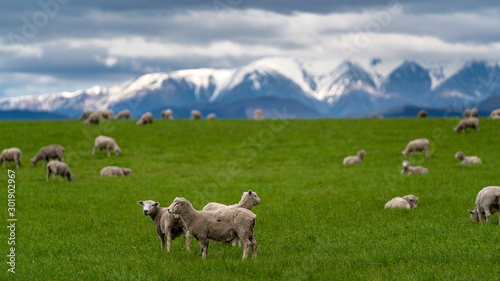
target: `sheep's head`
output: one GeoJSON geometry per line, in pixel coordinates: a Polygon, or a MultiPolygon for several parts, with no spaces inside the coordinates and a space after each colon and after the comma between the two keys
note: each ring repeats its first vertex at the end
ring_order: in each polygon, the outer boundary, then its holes
{"type": "Polygon", "coordinates": [[[132,172],[132,170],[128,168],[124,168],[123,171],[124,175],[130,175],[132,172]]]}
{"type": "Polygon", "coordinates": [[[178,198],[175,198],[171,205],[167,209],[170,214],[181,214],[185,207],[189,202],[184,198],[180,197],[176,197],[178,198]]]}
{"type": "Polygon", "coordinates": [[[474,211],[470,210],[469,211],[471,220],[474,222],[478,222],[479,220],[479,216],[477,211],[475,209],[474,211]]]}
{"type": "Polygon", "coordinates": [[[151,215],[155,213],[156,212],[156,208],[160,206],[160,203],[151,200],[148,200],[144,201],[139,201],[136,203],[143,206],[143,211],[144,215],[151,215]]]}
{"type": "Polygon", "coordinates": [[[411,209],[415,209],[417,207],[418,201],[418,197],[417,197],[413,195],[407,195],[402,198],[405,199],[410,205],[411,209]]]}
{"type": "Polygon", "coordinates": [[[120,147],[116,146],[114,150],[114,151],[116,155],[116,156],[120,155],[121,151],[122,151],[120,147]]]}
{"type": "Polygon", "coordinates": [[[402,162],[403,168],[408,168],[410,166],[410,162],[405,160],[405,161],[402,162]]]}
{"type": "Polygon", "coordinates": [[[454,132],[457,133],[458,133],[461,128],[461,125],[460,124],[458,125],[454,128],[454,132]]]}
{"type": "Polygon", "coordinates": [[[406,149],[405,151],[402,152],[402,155],[405,157],[407,157],[409,153],[406,149]]]}
{"type": "Polygon", "coordinates": [[[68,177],[68,180],[72,182],[74,179],[74,174],[70,174],[68,177]]]}
{"type": "Polygon", "coordinates": [[[456,153],[455,156],[456,159],[463,160],[464,158],[464,153],[459,151],[459,152],[456,153]]]}
{"type": "Polygon", "coordinates": [[[363,150],[359,151],[358,150],[358,155],[361,159],[365,158],[363,157],[366,156],[366,152],[363,150]]]}
{"type": "Polygon", "coordinates": [[[30,161],[31,167],[34,167],[36,163],[36,157],[32,158],[30,161]]]}
{"type": "Polygon", "coordinates": [[[257,193],[250,190],[248,192],[244,192],[242,198],[249,198],[253,206],[260,205],[261,201],[259,197],[258,198],[257,193]]]}

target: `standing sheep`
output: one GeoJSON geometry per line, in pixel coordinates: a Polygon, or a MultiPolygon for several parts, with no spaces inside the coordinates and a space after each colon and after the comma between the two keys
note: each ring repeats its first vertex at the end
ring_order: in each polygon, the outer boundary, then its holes
{"type": "Polygon", "coordinates": [[[129,119],[131,117],[131,113],[130,110],[123,110],[118,113],[118,115],[114,118],[117,119],[129,119]]]}
{"type": "Polygon", "coordinates": [[[257,108],[254,112],[254,119],[257,120],[262,120],[264,119],[262,114],[262,110],[258,109],[257,108]]]}
{"type": "Polygon", "coordinates": [[[385,209],[414,209],[417,207],[418,201],[418,197],[415,196],[410,194],[403,197],[396,197],[387,202],[384,208],[385,209]]]}
{"type": "Polygon", "coordinates": [[[459,121],[458,125],[454,128],[454,132],[457,133],[461,131],[462,129],[462,133],[465,133],[467,128],[471,127],[474,130],[478,132],[479,132],[479,119],[474,117],[468,117],[470,118],[463,119],[459,121]]]}
{"type": "Polygon", "coordinates": [[[257,244],[254,237],[254,230],[256,218],[255,214],[248,210],[243,208],[231,208],[216,212],[196,211],[188,200],[181,198],[176,198],[168,209],[168,213],[179,214],[186,223],[190,234],[199,241],[202,251],[202,257],[207,258],[208,254],[209,240],[230,242],[237,238],[243,243],[243,259],[247,258],[251,249],[253,258],[257,258],[257,244]]]}
{"type": "Polygon", "coordinates": [[[173,120],[173,113],[171,109],[166,109],[161,112],[161,117],[162,119],[173,120]]]}
{"type": "Polygon", "coordinates": [[[8,148],[3,150],[0,155],[0,164],[4,163],[3,164],[4,169],[5,167],[5,163],[8,162],[8,166],[10,169],[10,165],[11,161],[15,162],[17,170],[18,169],[19,169],[21,163],[21,159],[22,153],[20,149],[15,147],[11,148],[8,148]]]}
{"type": "Polygon", "coordinates": [[[403,169],[401,172],[401,174],[425,174],[429,173],[428,169],[425,168],[420,166],[410,166],[410,162],[408,161],[403,161],[403,169]]]}
{"type": "Polygon", "coordinates": [[[128,168],[124,168],[115,166],[106,166],[108,167],[104,167],[100,172],[100,176],[123,176],[130,175],[132,172],[132,170],[128,168]]]}
{"type": "Polygon", "coordinates": [[[366,152],[363,150],[359,150],[361,151],[358,151],[357,155],[353,156],[349,156],[345,157],[343,161],[343,165],[357,164],[361,164],[362,163],[365,156],[366,156],[366,152]]]}
{"type": "Polygon", "coordinates": [[[215,113],[211,113],[207,115],[207,120],[212,120],[216,119],[216,114],[215,113]]]}
{"type": "Polygon", "coordinates": [[[160,203],[150,200],[145,201],[139,201],[136,203],[143,206],[143,214],[151,217],[156,227],[156,231],[161,241],[161,249],[163,249],[165,245],[165,236],[168,238],[166,239],[167,245],[167,251],[170,252],[171,245],[171,241],[183,234],[184,236],[184,240],[187,250],[190,251],[190,246],[187,227],[185,223],[182,219],[180,215],[170,214],[167,210],[167,208],[159,207],[160,203]]]}
{"type": "Polygon", "coordinates": [[[478,117],[478,110],[476,108],[472,108],[474,109],[471,109],[470,114],[471,117],[478,117]]]}
{"type": "Polygon", "coordinates": [[[101,119],[102,119],[102,115],[100,111],[94,111],[96,112],[92,112],[85,121],[84,124],[87,125],[98,125],[101,119]]]}
{"type": "Polygon", "coordinates": [[[153,123],[153,116],[150,112],[146,112],[141,116],[140,120],[138,120],[136,124],[138,125],[142,125],[151,124],[153,123]]]}
{"type": "Polygon", "coordinates": [[[196,110],[192,110],[191,113],[191,120],[198,120],[202,119],[202,115],[201,115],[200,111],[196,110]]]}
{"type": "Polygon", "coordinates": [[[78,120],[85,120],[95,111],[93,110],[86,110],[88,111],[84,111],[80,117],[79,116],[78,120]]]}
{"type": "Polygon", "coordinates": [[[109,109],[104,109],[106,110],[99,110],[99,112],[101,115],[102,119],[114,119],[114,113],[113,111],[109,109]]]}
{"type": "Polygon", "coordinates": [[[428,115],[426,110],[422,109],[423,110],[420,110],[417,116],[419,118],[426,118],[427,116],[428,115]]]}
{"type": "Polygon", "coordinates": [[[52,172],[53,174],[53,180],[56,181],[56,177],[57,175],[61,175],[61,176],[64,181],[64,177],[67,177],[68,181],[73,181],[74,177],[74,176],[70,171],[69,167],[66,163],[56,160],[51,160],[47,165],[47,173],[46,177],[47,181],[49,181],[49,177],[52,172]]]}
{"type": "Polygon", "coordinates": [[[121,150],[113,138],[108,137],[104,136],[97,136],[95,140],[95,144],[91,155],[95,155],[95,152],[96,148],[99,148],[99,152],[102,153],[103,148],[107,149],[108,158],[111,155],[109,150],[113,150],[117,157],[121,152],[121,150]]]}
{"type": "MultiPolygon", "coordinates": [[[[490,222],[491,215],[499,212],[500,208],[500,186],[489,186],[482,189],[478,194],[476,198],[475,205],[475,210],[473,211],[469,210],[471,220],[474,222],[482,222],[486,216],[486,222],[490,222]]],[[[500,215],[499,217],[499,225],[500,223],[500,215]]]]}
{"type": "Polygon", "coordinates": [[[482,163],[481,159],[476,156],[465,156],[463,152],[460,151],[455,154],[455,158],[461,160],[461,163],[459,164],[482,164],[482,163]]]}
{"type": "Polygon", "coordinates": [[[63,152],[65,151],[64,147],[63,147],[59,145],[47,145],[49,146],[42,147],[38,152],[35,157],[32,158],[30,162],[31,162],[31,166],[34,167],[39,160],[43,160],[42,164],[42,168],[44,167],[46,162],[49,162],[50,157],[51,159],[57,158],[59,161],[64,162],[63,152]]]}
{"type": "Polygon", "coordinates": [[[416,139],[409,142],[406,147],[404,151],[402,153],[404,157],[406,157],[411,153],[413,157],[415,152],[416,151],[425,151],[425,155],[426,157],[430,157],[429,151],[428,148],[430,143],[428,139],[424,138],[419,138],[421,139],[416,139]]]}

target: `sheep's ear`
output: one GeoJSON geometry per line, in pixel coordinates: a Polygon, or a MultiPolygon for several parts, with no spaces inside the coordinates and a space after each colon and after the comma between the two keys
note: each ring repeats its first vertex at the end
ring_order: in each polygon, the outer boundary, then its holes
{"type": "Polygon", "coordinates": [[[470,214],[474,214],[474,211],[468,210],[470,214]]]}
{"type": "Polygon", "coordinates": [[[160,204],[159,202],[155,202],[153,205],[157,207],[161,205],[160,204]]]}
{"type": "Polygon", "coordinates": [[[248,192],[249,195],[252,195],[252,191],[250,189],[248,192]]]}
{"type": "Polygon", "coordinates": [[[137,204],[142,205],[144,205],[143,201],[138,201],[137,204]]]}

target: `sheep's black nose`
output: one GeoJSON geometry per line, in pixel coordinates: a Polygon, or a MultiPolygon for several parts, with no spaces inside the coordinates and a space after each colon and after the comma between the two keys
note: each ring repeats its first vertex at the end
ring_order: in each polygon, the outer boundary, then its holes
{"type": "Polygon", "coordinates": [[[169,207],[167,210],[170,214],[171,211],[169,207]]]}

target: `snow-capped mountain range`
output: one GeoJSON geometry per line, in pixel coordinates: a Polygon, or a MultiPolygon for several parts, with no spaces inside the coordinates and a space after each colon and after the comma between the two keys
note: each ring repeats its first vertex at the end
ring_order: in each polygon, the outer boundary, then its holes
{"type": "Polygon", "coordinates": [[[444,108],[457,105],[466,106],[474,106],[488,98],[500,95],[500,66],[499,62],[473,61],[460,63],[441,62],[443,63],[405,61],[383,72],[379,61],[373,61],[364,66],[355,61],[344,61],[336,64],[325,62],[303,60],[295,58],[264,58],[235,69],[195,69],[175,71],[166,73],[152,73],[110,88],[95,86],[90,89],[31,97],[31,96],[0,99],[0,110],[43,111],[73,117],[80,115],[83,110],[110,108],[116,112],[125,109],[130,109],[135,118],[148,110],[157,115],[161,109],[170,108],[177,110],[182,118],[192,109],[215,112],[221,117],[232,118],[241,118],[250,117],[254,109],[259,108],[263,109],[265,115],[274,108],[288,107],[293,115],[299,117],[359,117],[401,106],[413,106],[425,108],[444,108]]]}

